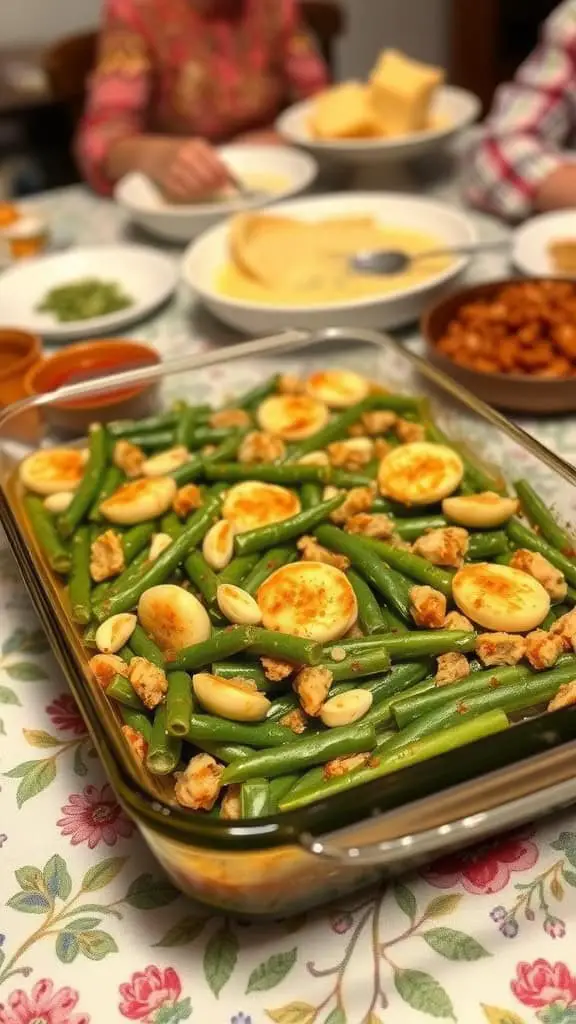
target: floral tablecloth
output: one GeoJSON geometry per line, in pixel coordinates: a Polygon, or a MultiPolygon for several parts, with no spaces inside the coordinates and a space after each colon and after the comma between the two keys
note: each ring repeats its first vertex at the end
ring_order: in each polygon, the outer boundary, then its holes
{"type": "MultiPolygon", "coordinates": [[[[114,798],[95,755],[83,723],[38,625],[4,540],[0,549],[0,906],[0,1024],[113,1024],[124,1021],[170,1024],[190,1019],[201,1024],[411,1024],[433,1017],[468,1024],[576,1024],[576,810],[461,856],[446,857],[415,877],[347,899],[344,903],[277,925],[252,925],[212,915],[181,897],[166,880],[114,798]]],[[[63,233],[83,241],[105,241],[122,236],[123,226],[114,205],[91,198],[80,189],[55,195],[43,203],[63,233]]],[[[227,340],[181,294],[159,316],[131,332],[151,340],[167,355],[227,340]]],[[[572,420],[524,424],[571,461],[576,461],[576,426],[572,420]]],[[[500,272],[495,262],[477,272],[500,272]]]]}

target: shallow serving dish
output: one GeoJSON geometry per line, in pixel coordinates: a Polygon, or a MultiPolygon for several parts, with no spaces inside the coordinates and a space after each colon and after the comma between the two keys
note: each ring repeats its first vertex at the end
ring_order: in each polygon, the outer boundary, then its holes
{"type": "Polygon", "coordinates": [[[558,379],[548,379],[527,375],[483,372],[460,365],[438,350],[437,343],[444,335],[449,324],[457,315],[461,306],[474,301],[491,300],[505,285],[518,283],[518,278],[509,278],[480,284],[461,289],[443,298],[425,311],[421,319],[421,332],[426,345],[429,358],[435,365],[485,402],[497,408],[517,413],[538,414],[558,414],[576,411],[576,378],[558,379]]]}
{"type": "Polygon", "coordinates": [[[438,93],[433,105],[432,116],[436,126],[424,131],[408,135],[390,138],[340,139],[317,139],[310,133],[309,122],[315,100],[311,99],[293,105],[280,115],[276,123],[277,129],[288,143],[303,147],[319,159],[356,166],[362,166],[416,158],[442,148],[455,136],[471,125],[479,115],[481,107],[479,99],[472,92],[453,86],[443,86],[438,93]]]}
{"type": "Polygon", "coordinates": [[[163,791],[134,761],[120,733],[114,711],[88,675],[86,653],[68,617],[65,596],[41,559],[21,509],[14,469],[28,449],[19,439],[18,420],[32,408],[112,387],[160,382],[164,403],[178,396],[214,401],[252,385],[278,369],[301,373],[329,365],[354,367],[396,389],[428,396],[434,418],[465,450],[510,474],[528,476],[566,521],[576,521],[576,471],[416,356],[402,351],[394,341],[369,331],[331,329],[313,336],[301,331],[130,372],[123,379],[72,386],[56,396],[42,395],[14,407],[0,419],[0,515],[35,607],[89,727],[106,770],[124,808],[135,819],[147,843],[178,886],[206,904],[247,915],[285,915],[322,902],[371,881],[381,873],[398,872],[448,850],[548,812],[575,799],[576,711],[572,708],[523,722],[508,732],[504,743],[496,736],[427,762],[336,798],[276,817],[234,822],[191,814],[168,804],[163,791]]]}
{"type": "MultiPolygon", "coordinates": [[[[449,266],[426,279],[403,289],[340,302],[300,305],[265,304],[231,297],[218,291],[217,280],[228,259],[230,228],[226,222],[211,229],[191,244],[184,253],[182,271],[184,280],[214,315],[227,324],[245,333],[256,334],[284,329],[288,325],[298,328],[321,329],[327,321],[338,327],[355,326],[380,329],[395,327],[416,319],[431,300],[440,297],[452,283],[460,278],[469,262],[468,258],[455,259],[449,266]]],[[[440,202],[399,193],[351,192],[298,199],[267,207],[270,214],[311,221],[348,216],[371,216],[384,227],[402,228],[428,234],[438,240],[438,246],[473,245],[477,240],[475,228],[465,215],[440,202]]]]}

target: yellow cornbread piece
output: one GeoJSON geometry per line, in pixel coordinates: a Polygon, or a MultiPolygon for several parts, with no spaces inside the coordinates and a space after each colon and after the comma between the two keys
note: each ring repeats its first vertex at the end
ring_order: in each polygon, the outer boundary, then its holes
{"type": "Polygon", "coordinates": [[[381,133],[371,105],[369,86],[356,82],[350,81],[334,87],[321,94],[316,101],[310,119],[310,131],[318,138],[332,139],[361,138],[381,133]]]}
{"type": "Polygon", "coordinates": [[[370,90],[371,104],[381,127],[381,133],[393,136],[407,134],[424,130],[430,123],[430,107],[435,91],[444,82],[444,73],[442,69],[413,60],[394,50],[385,50],[381,55],[370,77],[370,90]]]}

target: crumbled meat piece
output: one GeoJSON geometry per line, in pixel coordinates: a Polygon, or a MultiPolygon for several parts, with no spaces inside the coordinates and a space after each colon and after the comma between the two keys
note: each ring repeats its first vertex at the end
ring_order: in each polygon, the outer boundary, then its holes
{"type": "Polygon", "coordinates": [[[388,538],[388,543],[393,547],[400,550],[410,550],[410,552],[412,548],[411,543],[401,538],[398,534],[394,533],[388,538]]]}
{"type": "Polygon", "coordinates": [[[562,601],[567,595],[567,583],[562,573],[545,558],[541,554],[525,549],[518,549],[513,555],[509,563],[511,567],[526,572],[540,582],[553,601],[562,601]]]}
{"type": "Polygon", "coordinates": [[[430,530],[415,541],[412,547],[413,552],[435,565],[458,568],[462,566],[469,544],[469,536],[466,529],[459,527],[447,527],[430,530]]]}
{"type": "Polygon", "coordinates": [[[524,637],[503,632],[483,633],[476,640],[475,651],[479,658],[485,666],[515,665],[526,655],[526,643],[524,637]]]}
{"type": "Polygon", "coordinates": [[[321,667],[306,667],[299,672],[294,681],[293,686],[304,712],[313,717],[318,716],[327,697],[333,681],[333,674],[328,669],[321,667]]]}
{"type": "Polygon", "coordinates": [[[364,634],[362,630],[356,621],[344,635],[343,639],[359,639],[364,638],[364,634]]]}
{"type": "Polygon", "coordinates": [[[212,413],[209,419],[210,426],[214,428],[240,428],[249,426],[251,422],[251,417],[244,409],[236,408],[225,409],[212,413]]]}
{"type": "Polygon", "coordinates": [[[206,444],[201,450],[203,456],[207,456],[213,454],[216,450],[216,446],[213,444],[206,444]]]}
{"type": "Polygon", "coordinates": [[[124,553],[120,536],[113,530],[107,530],[93,541],[91,545],[90,572],[92,579],[98,583],[118,575],[122,572],[125,566],[124,553]]]}
{"type": "Polygon", "coordinates": [[[408,443],[419,442],[425,440],[426,433],[425,428],[422,424],[412,422],[401,418],[397,418],[394,429],[399,440],[404,443],[408,443]]]}
{"type": "Polygon", "coordinates": [[[396,413],[392,411],[380,410],[374,410],[363,414],[361,420],[366,433],[373,436],[386,433],[394,427],[398,418],[396,413]]]}
{"type": "Polygon", "coordinates": [[[220,818],[228,820],[238,820],[241,816],[241,788],[240,784],[231,784],[226,787],[221,800],[220,818]]]}
{"type": "Polygon", "coordinates": [[[346,775],[358,768],[365,766],[370,759],[370,753],[368,752],[333,759],[325,764],[323,773],[326,780],[346,775]]]}
{"type": "Polygon", "coordinates": [[[563,650],[563,641],[561,636],[538,628],[526,636],[526,657],[531,666],[537,671],[552,668],[563,650]]]}
{"type": "Polygon", "coordinates": [[[374,500],[375,492],[375,488],[371,486],[366,487],[356,487],[349,490],[341,506],[333,511],[330,515],[330,519],[337,524],[343,524],[352,516],[358,513],[369,511],[374,500]]]}
{"type": "Polygon", "coordinates": [[[392,449],[392,445],[388,443],[388,442],[381,438],[377,438],[374,443],[374,457],[381,460],[387,456],[392,449]]]}
{"type": "Polygon", "coordinates": [[[195,484],[191,483],[179,488],[173,500],[172,507],[174,512],[181,518],[185,518],[189,515],[191,511],[198,509],[202,506],[203,500],[200,488],[195,484]]]}
{"type": "Polygon", "coordinates": [[[331,552],[316,541],[314,537],[305,535],[300,538],[297,542],[297,547],[301,554],[302,559],[306,561],[316,561],[324,563],[345,571],[349,568],[350,562],[346,556],[331,552]]]}
{"type": "Polygon", "coordinates": [[[148,744],[144,737],[140,732],[128,725],[123,725],[121,729],[125,739],[137,760],[142,764],[145,760],[148,749],[148,744]]]}
{"type": "Polygon", "coordinates": [[[563,643],[563,648],[566,652],[572,649],[576,652],[576,608],[573,608],[571,611],[559,617],[551,628],[551,632],[560,636],[563,643]]]}
{"type": "Polygon", "coordinates": [[[305,388],[304,382],[295,376],[290,374],[285,373],[280,375],[278,382],[277,389],[280,394],[300,394],[304,392],[305,388]]]}
{"type": "Polygon", "coordinates": [[[437,669],[435,677],[435,685],[440,686],[447,685],[465,678],[470,674],[470,666],[467,659],[463,654],[457,653],[447,653],[437,657],[437,669]]]}
{"type": "Polygon", "coordinates": [[[278,659],[270,657],[262,657],[260,660],[267,679],[274,682],[280,682],[292,674],[294,670],[294,665],[288,662],[278,659]]]}
{"type": "Polygon", "coordinates": [[[211,811],[219,795],[224,767],[208,754],[202,753],[193,757],[184,771],[176,774],[175,797],[179,805],[195,810],[211,811]]]}
{"type": "Polygon", "coordinates": [[[330,462],[327,452],[320,450],[315,450],[300,457],[297,461],[300,464],[307,465],[328,466],[330,462]]]}
{"type": "Polygon", "coordinates": [[[254,431],[247,434],[243,440],[238,452],[238,461],[242,463],[272,463],[284,457],[286,449],[283,440],[265,432],[254,431]]]}
{"type": "Polygon", "coordinates": [[[301,734],[305,732],[307,725],[307,718],[301,709],[297,708],[281,717],[279,721],[279,724],[288,728],[296,734],[301,734]]]}
{"type": "Polygon", "coordinates": [[[115,443],[113,451],[113,462],[115,466],[123,471],[128,478],[134,478],[141,475],[143,464],[147,457],[141,448],[127,440],[120,439],[115,443]]]}
{"type": "Polygon", "coordinates": [[[127,663],[117,655],[107,654],[96,654],[90,660],[89,665],[99,686],[105,691],[117,674],[127,678],[129,671],[127,663]]]}
{"type": "Polygon", "coordinates": [[[576,679],[560,686],[557,692],[548,705],[547,710],[553,711],[576,704],[576,679]]]}
{"type": "Polygon", "coordinates": [[[442,628],[445,620],[447,603],[445,595],[429,586],[423,585],[412,586],[409,593],[411,614],[416,624],[424,628],[442,628]]]}
{"type": "Polygon", "coordinates": [[[379,539],[389,539],[394,532],[395,526],[394,522],[384,513],[357,513],[349,518],[346,522],[345,527],[346,532],[357,534],[379,539]]]}
{"type": "Polygon", "coordinates": [[[153,664],[143,657],[135,657],[130,661],[128,677],[135,691],[147,708],[152,709],[159,705],[165,697],[168,687],[167,679],[163,670],[153,664]]]}
{"type": "Polygon", "coordinates": [[[333,467],[353,471],[365,466],[373,459],[374,449],[373,443],[367,436],[334,442],[328,445],[327,449],[330,463],[333,467]]]}
{"type": "Polygon", "coordinates": [[[474,627],[468,618],[456,611],[452,611],[446,615],[443,624],[444,629],[450,630],[473,631],[474,627]]]}

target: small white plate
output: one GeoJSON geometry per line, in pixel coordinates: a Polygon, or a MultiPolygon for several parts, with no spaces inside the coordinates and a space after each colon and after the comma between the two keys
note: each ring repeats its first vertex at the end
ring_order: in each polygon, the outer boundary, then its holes
{"type": "Polygon", "coordinates": [[[478,118],[481,107],[479,99],[472,92],[453,86],[445,86],[439,89],[433,105],[433,116],[438,119],[439,127],[417,133],[393,138],[351,139],[316,139],[310,134],[309,121],[315,101],[311,99],[293,105],[280,115],[276,123],[277,129],[289,144],[301,146],[317,157],[349,165],[360,166],[415,158],[431,151],[440,149],[454,136],[468,127],[478,118]]]}
{"type": "Polygon", "coordinates": [[[548,248],[551,242],[576,238],[576,211],[563,210],[534,217],[517,229],[513,237],[512,260],[515,266],[527,276],[562,276],[555,269],[548,252],[548,248]]]}
{"type": "Polygon", "coordinates": [[[146,316],[167,299],[175,289],[178,281],[178,267],[174,259],[143,246],[121,245],[103,245],[75,249],[22,262],[5,271],[0,277],[0,320],[3,327],[11,326],[37,333],[48,341],[65,341],[99,335],[104,336],[146,316]],[[37,308],[51,289],[78,281],[87,277],[117,283],[132,300],[132,305],[114,313],[92,319],[61,323],[50,313],[39,312],[37,308]]]}

